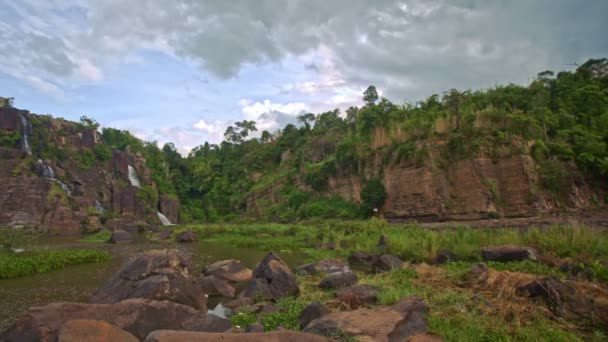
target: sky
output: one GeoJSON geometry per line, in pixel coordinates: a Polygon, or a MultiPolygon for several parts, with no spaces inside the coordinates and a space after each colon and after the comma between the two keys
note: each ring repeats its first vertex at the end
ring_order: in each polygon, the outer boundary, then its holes
{"type": "Polygon", "coordinates": [[[0,96],[15,97],[15,107],[76,121],[84,115],[94,118],[103,126],[128,130],[145,141],[173,142],[182,154],[205,142],[219,143],[227,126],[241,120],[255,120],[259,130],[273,131],[295,121],[297,115],[307,112],[317,113],[361,104],[361,93],[370,85],[375,85],[383,96],[396,103],[415,102],[450,89],[481,89],[507,83],[526,84],[541,70],[569,70],[588,59],[608,56],[608,0],[495,0],[173,0],[12,0],[0,2],[0,96]]]}

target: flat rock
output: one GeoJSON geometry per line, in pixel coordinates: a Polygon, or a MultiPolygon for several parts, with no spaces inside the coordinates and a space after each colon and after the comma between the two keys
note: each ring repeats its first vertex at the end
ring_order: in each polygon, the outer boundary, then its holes
{"type": "Polygon", "coordinates": [[[326,337],[294,331],[285,330],[263,333],[259,332],[245,333],[205,333],[185,331],[177,331],[161,330],[150,333],[145,340],[147,342],[197,342],[201,341],[210,342],[326,342],[330,341],[326,337]]]}
{"type": "Polygon", "coordinates": [[[349,266],[345,263],[339,259],[335,258],[331,258],[327,259],[323,259],[316,262],[303,265],[297,267],[296,272],[301,275],[310,275],[325,274],[341,272],[346,272],[350,271],[349,266]]]}
{"type": "Polygon", "coordinates": [[[368,285],[354,285],[342,289],[338,291],[336,295],[338,300],[342,303],[352,308],[357,308],[361,306],[369,304],[373,304],[377,302],[377,295],[379,291],[379,288],[374,286],[368,285]]]}
{"type": "Polygon", "coordinates": [[[319,288],[326,290],[335,290],[339,289],[356,284],[358,280],[358,278],[354,273],[350,272],[342,272],[338,273],[333,273],[326,276],[321,280],[319,284],[319,288]]]}
{"type": "Polygon", "coordinates": [[[177,250],[152,250],[137,255],[135,258],[124,264],[120,270],[104,283],[91,299],[91,303],[116,303],[127,298],[143,298],[159,300],[168,300],[178,303],[187,305],[200,310],[206,310],[207,299],[198,279],[192,276],[192,272],[189,261],[177,250]]]}
{"type": "Polygon", "coordinates": [[[0,335],[0,341],[11,341],[20,342],[33,341],[56,342],[60,329],[66,322],[73,320],[102,320],[128,332],[140,340],[146,337],[151,331],[161,329],[183,329],[183,324],[201,313],[191,307],[168,301],[158,301],[146,299],[131,299],[113,304],[68,303],[54,303],[41,307],[33,307],[27,310],[25,314],[19,317],[15,323],[0,335]]]}
{"type": "Polygon", "coordinates": [[[67,321],[60,329],[57,341],[62,342],[102,341],[138,342],[139,340],[130,333],[116,326],[104,321],[99,320],[79,319],[67,321]]]}
{"type": "Polygon", "coordinates": [[[537,260],[536,253],[531,247],[520,246],[510,245],[503,245],[499,246],[491,246],[485,247],[481,249],[482,258],[486,261],[509,262],[514,261],[533,260],[537,260]]]}
{"type": "Polygon", "coordinates": [[[394,255],[386,254],[377,258],[377,260],[373,263],[372,267],[375,272],[386,272],[402,268],[404,264],[402,260],[398,257],[394,255]]]}
{"type": "Polygon", "coordinates": [[[376,261],[377,257],[373,255],[363,252],[358,251],[360,252],[355,252],[351,254],[348,258],[348,260],[349,264],[354,265],[361,265],[370,266],[376,261]]]}
{"type": "Polygon", "coordinates": [[[197,237],[195,233],[191,230],[187,230],[187,231],[180,232],[175,238],[176,242],[181,243],[193,242],[197,241],[197,237]]]}
{"type": "Polygon", "coordinates": [[[200,279],[201,286],[204,292],[205,293],[211,296],[222,296],[228,298],[235,298],[235,288],[231,285],[224,279],[219,279],[212,275],[207,276],[202,276],[200,279]]]}
{"type": "Polygon", "coordinates": [[[247,297],[254,298],[258,296],[267,300],[276,300],[286,296],[299,296],[300,290],[295,276],[288,266],[273,252],[269,252],[257,266],[253,272],[253,276],[243,291],[239,295],[239,297],[247,297]]]}
{"type": "Polygon", "coordinates": [[[130,243],[134,241],[134,238],[131,233],[128,232],[124,230],[117,230],[113,231],[109,240],[107,241],[110,243],[117,244],[130,243]]]}
{"type": "Polygon", "coordinates": [[[249,281],[252,277],[252,273],[251,269],[247,268],[241,261],[231,259],[216,262],[203,268],[203,274],[206,276],[214,276],[219,279],[221,279],[232,282],[242,282],[249,281]]]}

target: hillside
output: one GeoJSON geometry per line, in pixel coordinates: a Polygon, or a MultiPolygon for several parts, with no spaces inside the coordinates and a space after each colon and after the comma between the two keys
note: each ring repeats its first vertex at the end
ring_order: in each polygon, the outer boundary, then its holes
{"type": "Polygon", "coordinates": [[[315,217],[356,218],[372,216],[375,209],[386,218],[419,221],[478,220],[492,218],[521,218],[605,209],[608,199],[608,59],[590,60],[573,71],[554,73],[550,71],[541,72],[528,86],[508,85],[477,91],[460,91],[453,89],[414,104],[396,104],[380,97],[371,85],[363,95],[364,107],[298,116],[299,125],[288,125],[275,132],[264,131],[252,138],[257,130],[253,121],[237,122],[226,130],[224,141],[218,145],[205,143],[183,158],[170,143],[159,149],[154,142],[143,142],[125,131],[105,128],[99,132],[96,121],[85,117],[78,123],[33,114],[12,108],[0,108],[1,149],[0,186],[0,225],[20,226],[53,231],[69,232],[97,230],[101,224],[139,226],[160,224],[157,211],[163,213],[171,222],[226,221],[248,217],[269,221],[293,221],[315,217]]]}

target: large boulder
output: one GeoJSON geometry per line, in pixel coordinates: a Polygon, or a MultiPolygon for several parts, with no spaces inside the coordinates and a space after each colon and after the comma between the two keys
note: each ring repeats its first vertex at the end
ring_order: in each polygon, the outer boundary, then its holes
{"type": "Polygon", "coordinates": [[[364,341],[392,342],[393,341],[408,341],[409,338],[419,334],[425,333],[427,328],[425,316],[426,310],[420,310],[420,306],[411,305],[409,310],[402,312],[398,311],[393,308],[384,307],[380,307],[372,309],[362,308],[351,311],[341,311],[327,314],[312,322],[302,331],[327,336],[335,336],[339,334],[346,334],[364,341]]]}
{"type": "Polygon", "coordinates": [[[402,268],[404,264],[402,260],[398,257],[394,255],[387,254],[379,257],[377,259],[372,265],[374,272],[386,272],[402,268]]]}
{"type": "Polygon", "coordinates": [[[108,241],[109,243],[118,244],[126,243],[130,243],[134,241],[134,238],[131,233],[128,232],[124,230],[116,230],[114,231],[113,231],[109,240],[108,241]]]}
{"type": "Polygon", "coordinates": [[[296,272],[301,275],[312,275],[333,273],[342,272],[346,272],[350,271],[349,266],[345,263],[339,259],[335,258],[331,258],[327,259],[323,259],[316,262],[303,265],[297,267],[296,272]]]}
{"type": "Polygon", "coordinates": [[[219,261],[207,266],[203,270],[203,274],[206,276],[214,276],[219,279],[221,279],[232,282],[242,282],[249,281],[252,276],[252,271],[248,268],[239,260],[229,259],[231,260],[227,260],[219,261]]]}
{"type": "Polygon", "coordinates": [[[319,288],[326,290],[335,290],[339,289],[356,284],[358,280],[358,278],[354,273],[350,272],[341,272],[337,273],[333,273],[328,275],[321,280],[319,284],[319,288]]]}
{"type": "Polygon", "coordinates": [[[207,295],[214,296],[222,296],[228,298],[235,298],[235,288],[231,285],[224,279],[219,279],[212,275],[208,276],[203,276],[199,279],[203,290],[207,295]]]}
{"type": "Polygon", "coordinates": [[[254,298],[258,296],[268,300],[275,300],[287,296],[299,296],[300,290],[295,276],[288,266],[273,252],[269,252],[257,266],[253,272],[253,277],[249,282],[246,287],[239,295],[241,297],[249,297],[254,298]]]}
{"type": "Polygon", "coordinates": [[[177,250],[151,250],[138,255],[126,264],[107,281],[100,288],[91,299],[91,303],[116,303],[127,298],[143,298],[159,300],[168,300],[178,303],[187,305],[200,310],[206,310],[206,303],[207,299],[197,278],[193,276],[189,261],[177,250]]]}
{"type": "Polygon", "coordinates": [[[193,231],[189,230],[181,232],[176,236],[176,242],[182,243],[189,242],[193,242],[197,241],[197,239],[196,235],[193,231]]]}
{"type": "Polygon", "coordinates": [[[353,285],[339,290],[336,294],[338,301],[347,306],[351,308],[357,308],[364,305],[373,304],[377,302],[378,298],[379,288],[371,285],[353,285]]]}
{"type": "Polygon", "coordinates": [[[31,341],[56,342],[60,329],[66,322],[77,319],[102,320],[128,332],[140,340],[145,338],[150,332],[160,329],[178,330],[195,327],[196,321],[204,320],[207,315],[188,306],[168,301],[158,301],[146,299],[130,299],[113,304],[68,303],[55,303],[40,307],[32,307],[24,314],[10,327],[0,335],[0,341],[26,342],[31,341]]]}
{"type": "Polygon", "coordinates": [[[57,341],[62,342],[100,341],[111,341],[138,342],[139,340],[130,333],[107,322],[98,320],[80,319],[67,321],[60,329],[57,341]]]}
{"type": "Polygon", "coordinates": [[[354,265],[359,265],[370,266],[376,261],[377,257],[373,255],[363,252],[358,251],[360,252],[353,252],[348,258],[348,260],[349,264],[354,265]]]}
{"type": "Polygon", "coordinates": [[[435,264],[435,265],[439,264],[443,264],[449,262],[456,261],[457,257],[456,256],[452,251],[446,249],[442,249],[444,250],[441,250],[430,260],[431,264],[435,264]]]}
{"type": "Polygon", "coordinates": [[[258,332],[246,333],[206,333],[187,331],[179,331],[159,330],[149,334],[144,342],[196,342],[200,341],[211,342],[287,342],[329,342],[330,340],[325,337],[300,332],[285,330],[264,333],[258,332]]]}
{"type": "Polygon", "coordinates": [[[485,247],[481,249],[482,258],[486,261],[509,262],[514,261],[533,260],[537,260],[536,252],[532,248],[523,246],[507,245],[503,245],[499,246],[491,246],[485,247]]]}
{"type": "Polygon", "coordinates": [[[323,316],[324,315],[329,313],[329,310],[324,307],[319,301],[315,301],[304,308],[299,318],[300,329],[304,329],[310,322],[323,316]]]}

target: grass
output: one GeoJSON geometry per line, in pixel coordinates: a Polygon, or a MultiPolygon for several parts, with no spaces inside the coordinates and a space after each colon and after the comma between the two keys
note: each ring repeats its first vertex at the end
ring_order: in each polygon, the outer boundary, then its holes
{"type": "Polygon", "coordinates": [[[86,242],[107,242],[111,237],[112,233],[109,229],[104,229],[100,231],[86,236],[79,240],[79,241],[86,242]]]}
{"type": "Polygon", "coordinates": [[[4,253],[0,254],[0,279],[14,278],[39,273],[48,272],[57,269],[63,268],[69,265],[102,262],[110,259],[110,253],[90,250],[46,250],[44,251],[37,251],[20,254],[16,254],[4,253]]]}

